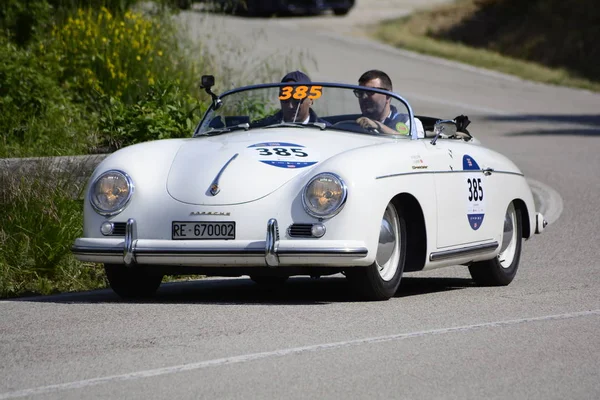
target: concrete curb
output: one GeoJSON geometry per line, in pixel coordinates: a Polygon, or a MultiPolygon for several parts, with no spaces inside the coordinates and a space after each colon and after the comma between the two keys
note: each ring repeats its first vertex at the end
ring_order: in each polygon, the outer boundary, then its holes
{"type": "Polygon", "coordinates": [[[0,159],[0,174],[7,174],[14,177],[25,176],[35,177],[41,175],[45,176],[58,177],[66,175],[70,176],[79,187],[84,186],[96,167],[109,155],[107,154],[98,154],[96,155],[68,156],[56,157],[9,158],[0,159]]]}
{"type": "Polygon", "coordinates": [[[38,168],[45,168],[50,170],[50,172],[66,172],[91,173],[101,161],[109,155],[107,154],[99,154],[95,155],[68,156],[54,157],[43,157],[21,158],[6,158],[0,159],[0,170],[15,173],[26,173],[34,171],[38,168]]]}

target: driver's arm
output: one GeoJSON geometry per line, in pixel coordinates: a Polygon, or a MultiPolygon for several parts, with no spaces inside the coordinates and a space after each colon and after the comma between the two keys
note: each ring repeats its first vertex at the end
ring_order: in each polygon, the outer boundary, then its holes
{"type": "Polygon", "coordinates": [[[365,129],[376,129],[379,133],[386,134],[394,135],[401,134],[384,124],[378,121],[375,121],[367,117],[359,117],[356,121],[359,125],[365,129]]]}

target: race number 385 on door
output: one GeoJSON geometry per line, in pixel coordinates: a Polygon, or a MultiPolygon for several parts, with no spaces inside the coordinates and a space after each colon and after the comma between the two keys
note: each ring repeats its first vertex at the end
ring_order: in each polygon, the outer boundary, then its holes
{"type": "Polygon", "coordinates": [[[484,196],[484,192],[481,180],[481,178],[467,178],[468,190],[468,201],[483,201],[484,196]]]}

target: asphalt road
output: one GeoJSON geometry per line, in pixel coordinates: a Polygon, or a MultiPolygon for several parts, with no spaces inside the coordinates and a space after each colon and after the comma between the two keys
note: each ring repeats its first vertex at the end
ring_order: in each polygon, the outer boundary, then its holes
{"type": "Polygon", "coordinates": [[[466,268],[455,267],[404,276],[398,296],[386,302],[354,302],[344,278],[292,279],[284,290],[264,291],[245,279],[216,279],[164,284],[152,303],[121,302],[110,290],[0,302],[0,399],[19,397],[68,399],[73,398],[283,398],[287,399],[330,398],[477,398],[594,399],[600,397],[600,284],[599,264],[600,168],[600,94],[536,84],[450,62],[409,53],[369,41],[356,33],[356,25],[395,12],[401,13],[425,2],[359,1],[346,23],[331,16],[261,20],[214,16],[207,20],[199,11],[185,14],[182,21],[193,28],[190,34],[197,37],[211,30],[240,44],[253,47],[251,52],[236,55],[244,62],[283,49],[311,56],[305,67],[314,80],[353,82],[367,69],[378,68],[390,73],[395,89],[411,101],[417,114],[451,117],[466,113],[474,121],[471,130],[484,144],[509,156],[530,179],[540,206],[552,222],[544,233],[525,243],[519,272],[513,284],[498,289],[473,286],[466,268]]]}

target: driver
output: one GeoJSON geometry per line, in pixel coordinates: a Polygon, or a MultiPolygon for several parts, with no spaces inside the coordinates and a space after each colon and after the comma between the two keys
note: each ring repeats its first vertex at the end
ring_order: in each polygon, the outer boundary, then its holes
{"type": "MultiPolygon", "coordinates": [[[[328,127],[330,123],[318,117],[316,113],[312,110],[313,100],[307,97],[300,100],[291,97],[287,100],[280,100],[281,110],[274,114],[255,123],[259,125],[269,125],[287,122],[307,124],[316,122],[323,123],[328,127]]],[[[284,83],[288,82],[293,83],[305,83],[310,84],[311,80],[306,74],[300,71],[295,71],[287,73],[280,82],[284,83]]]]}
{"type": "MultiPolygon", "coordinates": [[[[292,97],[287,100],[280,100],[282,117],[283,122],[300,122],[304,124],[311,122],[317,122],[318,118],[315,112],[312,110],[313,100],[306,97],[301,100],[297,100],[292,97]]],[[[300,71],[294,71],[285,75],[281,81],[283,83],[289,82],[300,83],[311,83],[310,79],[307,75],[300,71]]]]}
{"type": "MultiPolygon", "coordinates": [[[[356,121],[359,125],[365,129],[377,129],[379,133],[392,134],[403,134],[410,135],[410,132],[406,132],[406,126],[408,126],[408,115],[399,113],[397,109],[391,104],[391,97],[384,94],[368,91],[354,90],[355,95],[358,99],[362,114],[356,121]]],[[[391,79],[385,72],[378,70],[370,70],[361,75],[358,82],[360,86],[391,91],[393,90],[391,79]]],[[[422,124],[415,117],[415,122],[417,126],[417,130],[422,138],[422,124]]]]}

